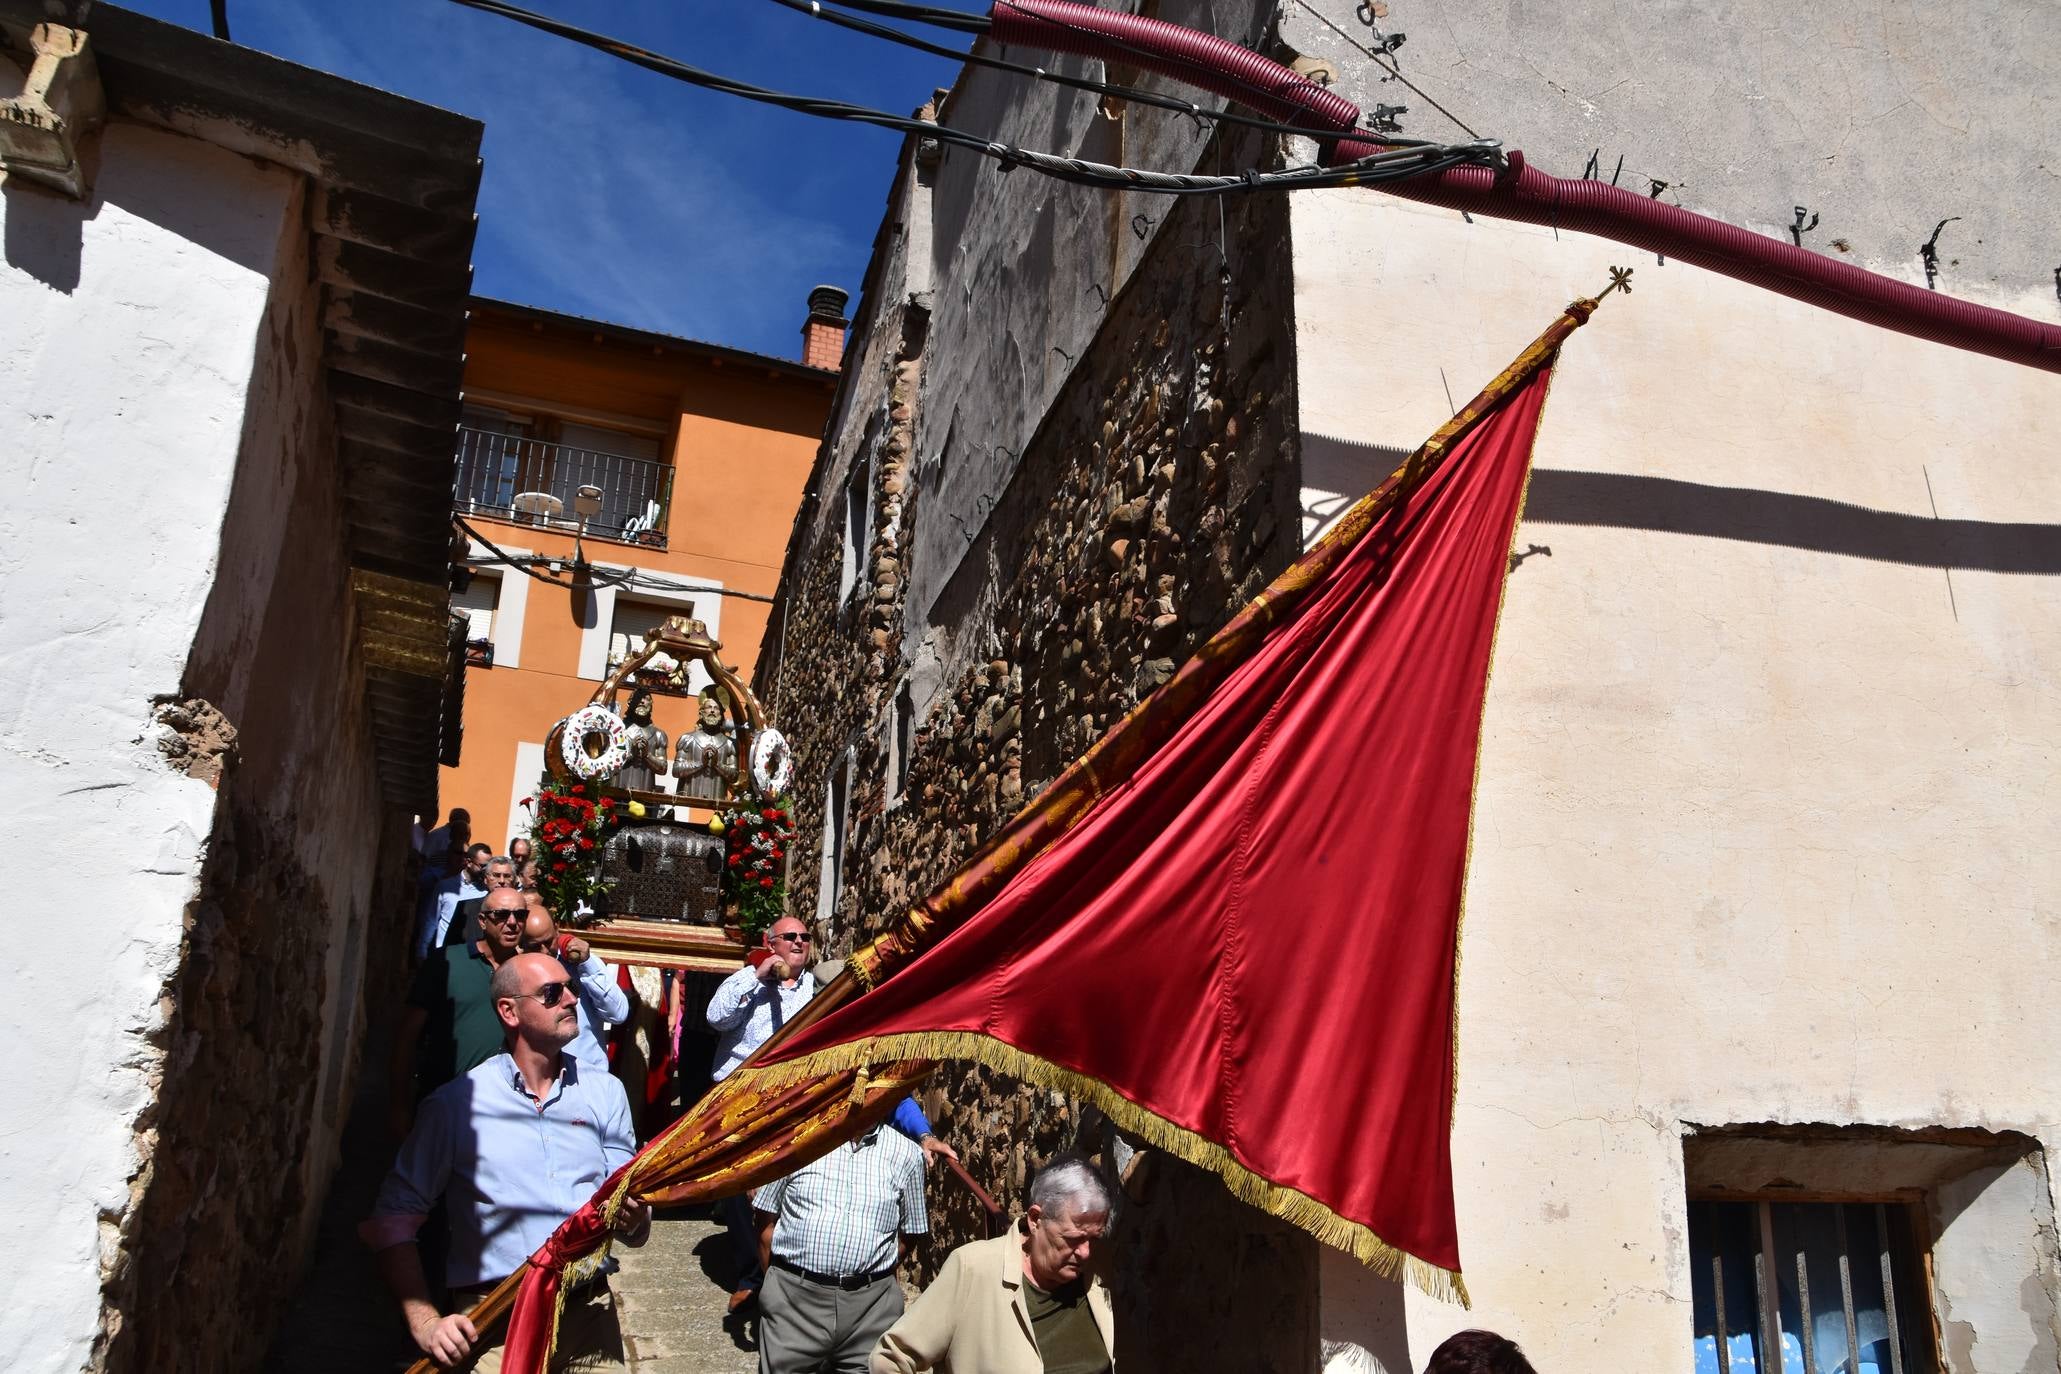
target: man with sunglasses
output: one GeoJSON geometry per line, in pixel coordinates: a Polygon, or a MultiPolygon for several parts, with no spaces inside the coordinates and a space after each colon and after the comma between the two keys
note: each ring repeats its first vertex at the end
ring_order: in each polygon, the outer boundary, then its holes
{"type": "MultiPolygon", "coordinates": [[[[817,986],[810,968],[811,937],[805,924],[791,915],[782,915],[763,934],[768,956],[755,967],[751,963],[730,974],[719,987],[706,1008],[707,1024],[719,1034],[711,1078],[720,1083],[813,996],[817,986]]],[[[755,1298],[763,1281],[758,1232],[748,1195],[720,1199],[715,1210],[729,1231],[737,1269],[728,1306],[736,1314],[755,1298]]]]}
{"type": "Polygon", "coordinates": [[[478,940],[482,934],[479,916],[485,893],[503,887],[521,887],[516,863],[511,856],[499,855],[488,859],[484,866],[483,886],[479,894],[456,903],[445,926],[436,937],[437,944],[467,944],[478,940]]]}
{"type": "MultiPolygon", "coordinates": [[[[400,1304],[417,1348],[442,1366],[499,1371],[499,1336],[484,1339],[463,1310],[517,1268],[635,1152],[627,1095],[611,1074],[585,1068],[566,1049],[578,1029],[576,983],[556,958],[519,953],[494,968],[489,999],[506,1038],[504,1050],[428,1097],[360,1232],[400,1304]],[[442,1313],[431,1299],[415,1236],[440,1200],[450,1214],[450,1244],[444,1268],[454,1312],[442,1313]]],[[[550,1369],[619,1370],[627,1368],[614,1301],[604,1273],[565,1292],[550,1369]]],[[[623,1244],[642,1245],[649,1234],[649,1207],[629,1201],[615,1223],[623,1244]]]]}
{"type": "Polygon", "coordinates": [[[506,886],[488,892],[481,902],[481,936],[473,943],[433,948],[417,970],[409,989],[395,1037],[389,1082],[389,1125],[396,1141],[405,1136],[412,1125],[415,1104],[434,1090],[500,1053],[505,1035],[490,992],[492,974],[518,954],[521,929],[529,908],[521,892],[506,886]]]}
{"type": "MultiPolygon", "coordinates": [[[[809,965],[813,939],[803,921],[785,914],[770,925],[763,936],[768,956],[755,967],[749,964],[728,976],[712,997],[706,1012],[707,1023],[719,1034],[712,1080],[722,1081],[815,995],[818,985],[809,965]]],[[[738,1271],[728,1309],[735,1314],[754,1299],[763,1282],[759,1232],[749,1197],[739,1196],[717,1202],[717,1214],[730,1230],[738,1271]]],[[[921,1146],[925,1167],[940,1154],[956,1160],[956,1152],[936,1135],[913,1097],[900,1102],[892,1120],[896,1128],[921,1146]]]]}

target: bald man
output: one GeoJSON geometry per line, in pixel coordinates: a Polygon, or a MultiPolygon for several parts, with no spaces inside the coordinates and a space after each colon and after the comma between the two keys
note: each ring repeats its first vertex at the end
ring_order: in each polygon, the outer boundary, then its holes
{"type": "MultiPolygon", "coordinates": [[[[489,995],[505,1035],[504,1050],[429,1096],[360,1230],[397,1300],[416,1346],[439,1365],[489,1372],[501,1369],[498,1333],[485,1341],[464,1310],[534,1253],[636,1151],[627,1098],[621,1084],[606,1072],[587,1071],[566,1049],[578,1030],[576,982],[558,961],[541,954],[517,954],[494,969],[489,995]],[[442,1313],[431,1298],[416,1235],[439,1201],[449,1210],[451,1236],[444,1270],[454,1311],[442,1313]]],[[[604,1273],[573,1286],[565,1293],[551,1369],[620,1370],[627,1368],[613,1296],[604,1273]]],[[[623,1244],[642,1245],[649,1234],[649,1208],[634,1201],[625,1204],[615,1223],[623,1244]]]]}
{"type": "Polygon", "coordinates": [[[589,943],[577,935],[561,935],[552,915],[540,902],[532,902],[525,919],[519,948],[526,953],[554,954],[573,976],[578,997],[579,1032],[567,1049],[585,1067],[604,1074],[611,1065],[605,1047],[609,1027],[629,1019],[628,994],[619,986],[614,970],[592,952],[589,943]]]}

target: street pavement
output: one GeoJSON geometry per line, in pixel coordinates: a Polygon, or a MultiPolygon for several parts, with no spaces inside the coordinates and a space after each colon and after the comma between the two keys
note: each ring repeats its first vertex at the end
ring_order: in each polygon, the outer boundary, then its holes
{"type": "Polygon", "coordinates": [[[629,1364],[634,1374],[753,1374],[757,1369],[754,1323],[726,1319],[729,1267],[727,1235],[703,1208],[664,1213],[654,1220],[651,1238],[643,1248],[616,1247],[623,1268],[615,1278],[629,1364]]]}

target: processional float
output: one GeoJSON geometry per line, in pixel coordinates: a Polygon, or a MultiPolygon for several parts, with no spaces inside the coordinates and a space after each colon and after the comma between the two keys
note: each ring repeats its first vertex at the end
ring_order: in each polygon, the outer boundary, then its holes
{"type": "MultiPolygon", "coordinates": [[[[787,744],[748,685],[721,660],[721,647],[700,620],[678,615],[664,621],[614,667],[586,703],[552,728],[543,747],[550,784],[539,797],[539,816],[560,809],[593,847],[566,843],[562,863],[588,866],[597,890],[591,917],[563,911],[598,950],[618,963],[707,972],[730,972],[783,897],[787,802],[795,767],[787,744]],[[653,699],[688,698],[698,701],[695,727],[680,734],[669,756],[667,735],[655,721],[653,699]],[[696,663],[705,671],[710,686],[696,694],[689,683],[696,663]],[[582,816],[599,818],[592,826],[578,826],[582,816]]],[[[537,851],[548,865],[555,857],[541,833],[537,851]]]]}

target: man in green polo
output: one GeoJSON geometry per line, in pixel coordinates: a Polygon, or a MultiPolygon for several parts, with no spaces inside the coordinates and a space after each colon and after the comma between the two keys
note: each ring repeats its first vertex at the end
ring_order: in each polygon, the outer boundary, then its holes
{"type": "Polygon", "coordinates": [[[396,1140],[405,1139],[412,1126],[416,1104],[432,1091],[501,1053],[505,1031],[490,991],[491,978],[500,965],[517,956],[527,905],[521,890],[498,886],[481,899],[479,939],[472,943],[434,947],[416,971],[396,1032],[390,1076],[389,1124],[396,1140]]]}

